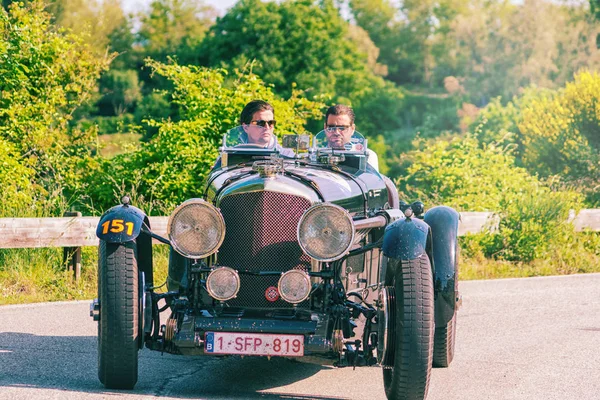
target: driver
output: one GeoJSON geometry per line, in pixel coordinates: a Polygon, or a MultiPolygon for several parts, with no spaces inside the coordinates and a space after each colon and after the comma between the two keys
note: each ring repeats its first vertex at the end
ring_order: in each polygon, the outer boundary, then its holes
{"type": "MultiPolygon", "coordinates": [[[[328,108],[325,115],[325,121],[324,128],[328,143],[327,146],[336,149],[353,150],[351,139],[355,131],[355,123],[354,125],[355,115],[353,109],[347,105],[337,104],[328,108]]],[[[374,169],[378,171],[378,159],[377,154],[373,151],[367,148],[367,163],[371,165],[374,169]]]]}
{"type": "Polygon", "coordinates": [[[275,138],[273,133],[276,122],[274,119],[274,108],[268,103],[262,100],[253,100],[247,104],[242,111],[240,117],[240,124],[243,128],[243,132],[239,135],[243,143],[255,144],[262,147],[274,147],[275,138]]]}
{"type": "Polygon", "coordinates": [[[277,149],[282,156],[290,157],[294,157],[294,152],[290,149],[282,148],[277,142],[274,132],[276,122],[274,118],[274,109],[272,105],[265,101],[261,100],[254,100],[247,103],[240,115],[240,124],[242,127],[242,131],[240,134],[241,143],[254,144],[260,147],[277,149]]]}

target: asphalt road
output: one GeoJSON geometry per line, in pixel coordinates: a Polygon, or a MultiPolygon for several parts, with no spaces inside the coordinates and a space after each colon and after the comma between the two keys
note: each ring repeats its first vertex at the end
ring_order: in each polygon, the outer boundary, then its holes
{"type": "MultiPolygon", "coordinates": [[[[192,358],[164,355],[146,350],[141,352],[139,381],[133,392],[106,391],[96,378],[96,324],[88,316],[88,301],[0,307],[0,399],[146,399],[155,397],[172,399],[384,399],[381,370],[377,367],[333,369],[280,359],[246,358],[242,359],[192,358]]],[[[459,313],[455,360],[450,368],[433,370],[428,399],[495,399],[600,399],[600,273],[576,276],[462,282],[463,306],[459,313]]]]}

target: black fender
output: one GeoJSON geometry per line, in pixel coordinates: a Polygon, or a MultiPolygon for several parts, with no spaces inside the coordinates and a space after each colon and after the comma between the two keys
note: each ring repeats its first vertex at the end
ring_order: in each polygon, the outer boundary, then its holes
{"type": "Polygon", "coordinates": [[[146,285],[153,286],[152,249],[152,237],[141,229],[145,225],[150,229],[149,219],[143,211],[133,206],[127,204],[113,207],[108,210],[101,216],[96,231],[96,236],[100,239],[110,243],[123,243],[135,240],[137,245],[137,253],[138,269],[145,274],[145,279],[146,285]]]}
{"type": "Polygon", "coordinates": [[[445,326],[453,317],[457,307],[458,283],[458,267],[457,263],[458,251],[458,230],[459,216],[458,212],[451,208],[446,206],[438,206],[426,211],[424,218],[425,222],[431,227],[433,251],[435,310],[435,322],[436,326],[445,326]]]}
{"type": "Polygon", "coordinates": [[[428,224],[417,218],[401,218],[386,227],[383,240],[382,249],[383,253],[386,257],[403,260],[409,260],[417,258],[428,251],[428,240],[430,228],[428,224]]]}

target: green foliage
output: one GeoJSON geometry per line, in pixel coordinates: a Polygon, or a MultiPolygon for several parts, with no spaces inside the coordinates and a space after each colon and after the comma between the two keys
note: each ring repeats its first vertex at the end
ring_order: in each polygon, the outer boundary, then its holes
{"type": "Polygon", "coordinates": [[[80,119],[77,123],[79,128],[85,131],[96,129],[99,135],[106,134],[125,133],[137,130],[136,119],[134,115],[129,113],[125,113],[117,116],[111,116],[107,117],[101,116],[92,117],[88,119],[80,119]]]}
{"type": "Polygon", "coordinates": [[[501,98],[497,97],[492,100],[486,107],[482,109],[477,118],[472,125],[480,142],[487,144],[491,143],[506,144],[512,144],[520,139],[519,134],[520,134],[517,123],[520,119],[520,109],[515,103],[509,102],[504,106],[501,102],[501,98]]]}
{"type": "Polygon", "coordinates": [[[165,212],[189,197],[200,197],[206,176],[218,155],[217,150],[224,132],[239,124],[239,115],[244,105],[251,100],[259,98],[270,102],[275,108],[279,134],[302,132],[307,118],[318,118],[323,105],[308,100],[298,91],[294,91],[289,99],[282,100],[257,76],[249,72],[245,73],[235,71],[232,79],[226,70],[181,66],[177,64],[166,65],[155,61],[149,61],[149,66],[158,74],[172,81],[174,88],[172,100],[180,109],[179,121],[164,120],[150,122],[159,129],[157,134],[136,152],[120,155],[108,161],[99,162],[90,173],[89,179],[95,182],[91,187],[96,207],[105,208],[113,205],[126,192],[136,191],[137,198],[154,205],[156,212],[165,212]]]}
{"type": "Polygon", "coordinates": [[[312,99],[329,99],[328,103],[344,103],[354,107],[358,129],[367,134],[379,134],[399,127],[403,94],[399,89],[372,72],[377,69],[369,55],[368,47],[340,16],[332,1],[288,0],[277,3],[257,0],[241,0],[223,17],[212,26],[202,45],[201,60],[205,65],[218,66],[222,65],[242,67],[250,60],[256,60],[253,70],[267,82],[274,85],[275,92],[288,97],[296,87],[306,89],[312,99]],[[352,37],[360,43],[353,42],[352,37]]]}
{"type": "Polygon", "coordinates": [[[411,200],[420,199],[431,205],[444,204],[466,211],[496,211],[500,219],[498,231],[468,239],[465,246],[470,256],[480,250],[486,257],[493,257],[511,261],[529,262],[538,258],[548,258],[567,241],[573,241],[573,226],[567,222],[570,209],[579,209],[581,196],[570,191],[553,191],[528,174],[525,170],[514,166],[514,160],[510,154],[492,144],[481,146],[475,138],[468,136],[463,139],[455,138],[447,142],[421,143],[421,149],[409,153],[401,158],[407,163],[398,182],[401,195],[411,200]]]}
{"type": "Polygon", "coordinates": [[[25,166],[20,162],[15,147],[10,143],[0,137],[0,189],[2,192],[2,200],[0,203],[0,217],[11,217],[16,210],[20,208],[22,209],[31,206],[35,191],[31,181],[33,177],[33,170],[25,166]]]}
{"type": "Polygon", "coordinates": [[[600,205],[600,197],[597,190],[600,177],[600,74],[587,72],[581,72],[575,76],[574,82],[568,83],[564,88],[554,91],[529,88],[520,96],[502,107],[498,98],[483,109],[473,126],[481,142],[509,146],[514,149],[517,162],[531,172],[545,179],[560,182],[584,193],[587,197],[586,201],[588,206],[600,205]]]}
{"type": "Polygon", "coordinates": [[[211,7],[205,5],[199,0],[153,0],[150,4],[150,11],[146,14],[141,12],[140,17],[141,26],[138,35],[138,40],[142,46],[139,50],[145,57],[149,57],[155,60],[166,62],[169,57],[176,58],[180,64],[196,64],[200,50],[200,45],[208,28],[212,23],[217,12],[211,7]]]}
{"type": "MultiPolygon", "coordinates": [[[[100,86],[100,92],[104,95],[99,105],[106,104],[111,106],[113,114],[118,116],[132,109],[135,103],[141,100],[141,87],[138,78],[138,73],[134,70],[118,70],[112,69],[103,74],[99,82],[100,86]]],[[[111,133],[109,131],[104,133],[111,133]]]]}
{"type": "Polygon", "coordinates": [[[545,177],[558,174],[566,181],[575,184],[587,192],[590,202],[600,204],[597,187],[600,178],[600,77],[597,73],[583,72],[575,76],[575,81],[567,84],[565,88],[558,91],[555,96],[538,98],[522,105],[522,117],[519,123],[524,148],[523,161],[525,166],[545,177]]]}
{"type": "Polygon", "coordinates": [[[598,20],[600,20],[600,0],[589,0],[590,6],[590,11],[593,16],[598,20]]]}
{"type": "Polygon", "coordinates": [[[537,181],[523,169],[515,167],[513,157],[503,149],[492,145],[482,146],[472,135],[464,138],[456,137],[448,141],[441,140],[428,142],[421,140],[416,143],[418,149],[399,156],[399,168],[397,172],[400,195],[413,200],[420,199],[432,205],[444,204],[466,211],[496,211],[500,209],[503,198],[508,192],[517,192],[537,181]]]}
{"type": "Polygon", "coordinates": [[[528,262],[538,259],[548,259],[553,255],[555,250],[567,248],[569,243],[573,243],[575,234],[573,225],[567,222],[569,215],[569,210],[579,208],[580,196],[572,191],[551,192],[547,187],[532,185],[517,193],[507,193],[501,204],[499,233],[485,250],[484,254],[512,261],[523,261],[528,262]]]}
{"type": "MultiPolygon", "coordinates": [[[[381,54],[379,62],[385,65],[389,72],[387,78],[399,84],[417,84],[426,89],[439,88],[447,76],[457,77],[465,90],[466,102],[484,107],[493,97],[502,96],[505,101],[518,94],[521,89],[532,84],[542,87],[555,88],[570,80],[574,73],[582,68],[597,69],[600,61],[600,54],[597,50],[598,38],[597,24],[592,18],[585,4],[580,2],[556,2],[541,0],[524,1],[410,0],[395,2],[387,0],[348,0],[350,9],[357,24],[368,32],[381,54]]],[[[595,0],[591,0],[592,13],[596,13],[595,0]]]]}
{"type": "MultiPolygon", "coordinates": [[[[13,154],[17,161],[7,163],[8,169],[20,174],[22,178],[15,181],[24,194],[31,195],[29,204],[34,204],[34,197],[49,204],[57,204],[56,194],[70,196],[70,193],[55,192],[56,188],[67,187],[71,194],[81,186],[77,170],[87,163],[88,145],[93,139],[94,132],[69,131],[68,124],[74,111],[91,96],[100,73],[107,66],[109,59],[96,56],[82,40],[74,35],[55,30],[50,23],[50,15],[44,12],[42,2],[33,2],[27,8],[14,3],[9,12],[0,9],[0,57],[6,62],[0,63],[0,78],[2,93],[0,100],[0,140],[6,154],[13,154]],[[25,187],[24,179],[32,180],[29,188],[25,187]]],[[[23,210],[23,204],[4,205],[19,210],[23,210]]],[[[2,186],[0,190],[10,190],[2,186]]]]}

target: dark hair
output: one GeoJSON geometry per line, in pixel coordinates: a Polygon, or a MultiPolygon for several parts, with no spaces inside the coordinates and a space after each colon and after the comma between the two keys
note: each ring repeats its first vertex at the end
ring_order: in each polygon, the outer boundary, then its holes
{"type": "Polygon", "coordinates": [[[348,106],[340,104],[336,104],[336,105],[329,107],[326,113],[325,118],[325,123],[327,123],[328,116],[331,115],[337,115],[335,116],[344,115],[349,115],[351,124],[354,124],[355,116],[354,112],[352,108],[348,106]]]}
{"type": "Polygon", "coordinates": [[[248,103],[244,108],[241,113],[240,118],[240,124],[249,124],[252,120],[254,113],[265,110],[274,112],[274,107],[267,102],[262,100],[253,100],[248,103]]]}

